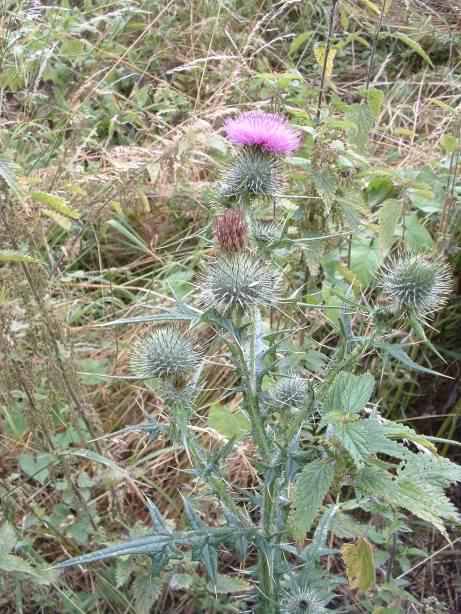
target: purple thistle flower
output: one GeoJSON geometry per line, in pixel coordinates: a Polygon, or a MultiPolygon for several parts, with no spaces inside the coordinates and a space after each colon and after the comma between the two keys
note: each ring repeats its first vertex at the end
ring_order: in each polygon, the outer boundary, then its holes
{"type": "Polygon", "coordinates": [[[299,133],[289,126],[287,120],[280,115],[275,113],[268,113],[260,111],[244,112],[237,117],[226,121],[224,127],[228,139],[235,145],[257,146],[266,151],[276,154],[288,154],[296,150],[300,146],[301,137],[299,133]]]}

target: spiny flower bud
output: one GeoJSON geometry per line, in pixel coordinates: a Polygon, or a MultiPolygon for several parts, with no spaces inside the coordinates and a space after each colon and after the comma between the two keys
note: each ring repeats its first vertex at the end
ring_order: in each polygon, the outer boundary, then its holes
{"type": "Polygon", "coordinates": [[[292,593],[287,595],[283,601],[281,611],[282,614],[327,614],[328,611],[325,606],[325,601],[318,596],[316,592],[309,588],[305,588],[297,587],[292,593]]]}
{"type": "Polygon", "coordinates": [[[219,189],[220,196],[224,198],[229,198],[244,199],[250,196],[275,197],[282,189],[283,183],[280,171],[280,162],[274,155],[267,153],[255,148],[245,148],[241,152],[233,161],[225,173],[221,182],[219,189]]]}
{"type": "Polygon", "coordinates": [[[390,303],[393,310],[403,315],[424,319],[429,318],[446,303],[450,294],[453,282],[450,267],[440,258],[433,259],[429,256],[409,253],[403,253],[388,261],[381,269],[379,273],[379,285],[382,289],[384,298],[390,303]]]}
{"type": "Polygon", "coordinates": [[[272,221],[252,220],[251,223],[251,233],[254,239],[259,242],[264,243],[275,243],[281,240],[283,233],[283,226],[272,221]]]}
{"type": "Polygon", "coordinates": [[[198,367],[202,360],[203,355],[201,350],[197,348],[191,336],[183,331],[178,327],[169,325],[164,327],[155,329],[150,335],[138,341],[130,357],[130,364],[132,372],[139,378],[166,378],[171,377],[181,380],[198,367]]]}
{"type": "Polygon", "coordinates": [[[297,409],[301,409],[307,406],[312,399],[312,387],[310,381],[297,375],[292,375],[282,379],[269,390],[268,404],[271,409],[282,412],[291,408],[297,409]]]}
{"type": "Polygon", "coordinates": [[[279,299],[280,276],[269,268],[265,262],[247,253],[243,252],[220,257],[213,261],[203,278],[201,302],[208,307],[212,306],[221,313],[227,313],[237,308],[244,312],[255,306],[271,306],[277,303],[279,299]]]}
{"type": "Polygon", "coordinates": [[[225,211],[222,215],[217,216],[214,223],[214,236],[215,240],[224,252],[239,252],[243,250],[247,243],[248,229],[242,209],[230,209],[225,211]]]}

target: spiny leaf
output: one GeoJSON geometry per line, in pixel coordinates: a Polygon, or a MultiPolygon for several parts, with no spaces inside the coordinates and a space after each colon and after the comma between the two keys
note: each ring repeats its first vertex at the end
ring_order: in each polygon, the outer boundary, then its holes
{"type": "Polygon", "coordinates": [[[306,464],[296,481],[292,508],[290,516],[290,521],[292,534],[298,541],[302,541],[309,530],[322,504],[324,498],[332,485],[335,473],[335,464],[328,460],[319,460],[306,464]]]}
{"type": "Polygon", "coordinates": [[[359,538],[355,544],[344,544],[341,549],[341,553],[346,566],[346,570],[349,582],[351,588],[366,592],[374,587],[376,580],[376,573],[372,545],[364,538],[359,538]]]}

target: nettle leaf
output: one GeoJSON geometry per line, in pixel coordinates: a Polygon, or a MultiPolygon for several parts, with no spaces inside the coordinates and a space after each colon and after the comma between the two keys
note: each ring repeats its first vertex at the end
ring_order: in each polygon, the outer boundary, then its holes
{"type": "Polygon", "coordinates": [[[32,192],[31,196],[33,200],[57,213],[58,215],[71,220],[78,220],[81,215],[79,211],[67,204],[67,202],[62,197],[44,192],[36,191],[38,192],[32,192]]]}
{"type": "Polygon", "coordinates": [[[245,592],[251,589],[251,585],[243,579],[235,576],[229,576],[221,574],[217,574],[216,583],[208,586],[210,592],[217,593],[236,593],[245,592]]]}
{"type": "Polygon", "coordinates": [[[369,108],[374,118],[377,119],[381,111],[384,99],[384,91],[374,88],[370,88],[367,93],[367,100],[369,108]]]}
{"type": "Polygon", "coordinates": [[[335,474],[335,463],[330,460],[319,459],[305,465],[298,477],[295,486],[292,508],[290,514],[290,522],[292,534],[300,543],[310,529],[315,518],[320,509],[324,498],[328,492],[333,482],[335,474]]]}
{"type": "Polygon", "coordinates": [[[416,213],[404,217],[405,227],[405,241],[408,247],[415,252],[428,251],[433,248],[433,240],[431,235],[424,225],[420,222],[416,213]]]}
{"type": "Polygon", "coordinates": [[[385,175],[380,175],[372,178],[368,184],[366,194],[367,202],[370,207],[374,207],[380,204],[389,198],[396,196],[397,191],[391,179],[385,175]]]}
{"type": "Polygon", "coordinates": [[[432,525],[448,538],[445,527],[444,520],[460,522],[461,518],[456,508],[444,493],[444,488],[454,481],[459,481],[461,476],[459,468],[455,470],[443,462],[439,464],[439,459],[426,453],[412,454],[408,451],[407,462],[402,464],[396,476],[391,474],[380,466],[369,465],[363,468],[357,476],[355,487],[358,492],[373,497],[378,496],[396,508],[402,508],[432,525]]]}
{"type": "Polygon", "coordinates": [[[375,379],[371,374],[357,375],[351,373],[343,372],[337,375],[332,386],[331,386],[325,402],[326,411],[348,413],[356,413],[361,411],[371,399],[375,386],[375,379]]]}
{"type": "Polygon", "coordinates": [[[220,404],[216,403],[211,406],[208,417],[208,425],[213,429],[228,439],[235,438],[240,439],[249,433],[251,429],[250,423],[247,417],[239,410],[233,412],[220,404]]]}
{"type": "Polygon", "coordinates": [[[9,553],[14,547],[18,541],[15,530],[12,524],[8,522],[4,522],[0,528],[0,542],[3,553],[9,553]]]}
{"type": "Polygon", "coordinates": [[[366,592],[373,588],[376,582],[376,575],[373,551],[373,546],[364,538],[359,538],[355,544],[344,544],[341,549],[341,553],[346,566],[346,572],[351,589],[358,589],[363,592],[366,592]]]}
{"type": "Polygon", "coordinates": [[[360,150],[366,150],[368,147],[368,142],[369,132],[372,128],[374,124],[374,118],[368,106],[363,104],[352,104],[345,113],[345,119],[353,123],[353,128],[348,129],[347,132],[348,140],[360,150]]]}
{"type": "Polygon", "coordinates": [[[401,204],[398,200],[390,199],[385,201],[379,211],[379,227],[378,242],[381,258],[382,258],[388,253],[394,242],[394,236],[401,214],[402,208],[401,204]]]}
{"type": "Polygon", "coordinates": [[[371,419],[349,421],[338,421],[334,424],[332,432],[339,442],[350,454],[355,464],[359,467],[363,465],[369,456],[377,454],[384,454],[398,458],[406,458],[408,453],[405,447],[387,438],[385,430],[381,424],[375,420],[371,419]]]}
{"type": "Polygon", "coordinates": [[[141,574],[142,575],[137,574],[135,580],[134,578],[132,589],[134,598],[134,602],[136,614],[150,614],[153,605],[161,595],[162,587],[161,583],[158,578],[154,576],[151,573],[141,574]]]}
{"type": "Polygon", "coordinates": [[[380,262],[380,258],[378,245],[355,237],[352,242],[351,257],[351,270],[363,287],[367,287],[374,278],[380,262]]]}

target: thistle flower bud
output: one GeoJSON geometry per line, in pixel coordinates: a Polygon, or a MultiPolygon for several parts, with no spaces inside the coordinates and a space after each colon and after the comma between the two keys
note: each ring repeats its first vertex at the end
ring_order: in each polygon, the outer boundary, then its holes
{"type": "Polygon", "coordinates": [[[255,148],[244,148],[233,161],[225,173],[221,182],[219,189],[219,193],[222,198],[229,198],[244,199],[250,196],[274,197],[283,189],[283,183],[280,171],[280,163],[278,158],[271,154],[255,148]]]}
{"type": "Polygon", "coordinates": [[[293,591],[286,596],[282,603],[281,614],[327,614],[328,611],[325,606],[325,601],[318,596],[316,592],[309,588],[296,587],[293,591]]]}
{"type": "Polygon", "coordinates": [[[273,410],[282,412],[291,409],[301,409],[307,406],[312,399],[312,387],[310,381],[297,375],[292,375],[282,379],[269,390],[268,405],[273,410]]]}
{"type": "Polygon", "coordinates": [[[281,240],[283,233],[283,226],[272,221],[252,220],[251,225],[251,234],[256,241],[262,243],[275,243],[281,240]]]}
{"type": "Polygon", "coordinates": [[[279,299],[280,276],[268,268],[265,262],[246,253],[243,252],[220,257],[213,261],[203,278],[201,302],[208,307],[212,306],[221,313],[228,313],[237,308],[244,312],[255,306],[271,306],[277,303],[279,299]]]}
{"type": "Polygon", "coordinates": [[[216,242],[224,252],[239,252],[243,250],[247,243],[248,229],[242,209],[229,209],[223,214],[216,217],[214,225],[214,237],[216,242]]]}
{"type": "Polygon", "coordinates": [[[444,261],[439,258],[432,259],[428,256],[419,254],[403,253],[391,259],[381,269],[379,273],[379,285],[382,289],[384,298],[390,303],[392,309],[401,315],[425,319],[431,318],[436,311],[442,308],[447,301],[452,288],[452,277],[450,268],[444,261]]]}
{"type": "Polygon", "coordinates": [[[155,329],[150,335],[138,341],[130,357],[130,364],[132,372],[140,378],[174,378],[178,380],[182,380],[201,364],[203,353],[197,347],[190,335],[182,331],[178,326],[169,326],[155,329]]]}

